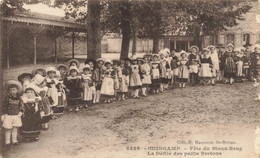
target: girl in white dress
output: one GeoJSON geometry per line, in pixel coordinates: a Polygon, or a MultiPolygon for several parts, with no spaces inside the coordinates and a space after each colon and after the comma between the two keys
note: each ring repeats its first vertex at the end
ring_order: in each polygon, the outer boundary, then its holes
{"type": "Polygon", "coordinates": [[[105,103],[109,103],[111,102],[115,92],[114,91],[114,81],[113,79],[115,76],[114,70],[112,68],[112,62],[109,60],[107,60],[103,63],[105,63],[106,70],[104,72],[104,77],[101,87],[101,95],[105,97],[105,103]]]}
{"type": "Polygon", "coordinates": [[[148,61],[148,57],[147,59],[146,55],[143,59],[143,63],[140,68],[142,76],[142,92],[143,96],[147,96],[147,89],[149,86],[150,84],[151,86],[151,72],[150,74],[151,69],[150,65],[148,61]]]}
{"type": "Polygon", "coordinates": [[[82,100],[85,104],[86,109],[88,107],[88,103],[89,105],[93,99],[93,90],[90,88],[94,86],[93,85],[92,74],[90,70],[90,66],[87,64],[86,63],[82,69],[83,70],[82,79],[82,85],[83,91],[82,100]]]}
{"type": "Polygon", "coordinates": [[[132,65],[131,64],[130,80],[130,86],[133,90],[134,99],[135,98],[139,98],[139,89],[141,88],[142,84],[141,80],[139,67],[137,63],[137,61],[138,60],[134,59],[132,65]]]}
{"type": "Polygon", "coordinates": [[[181,56],[180,62],[178,79],[180,83],[180,88],[184,88],[185,87],[185,83],[188,81],[189,75],[188,65],[189,65],[188,59],[186,53],[182,53],[181,56]]]}

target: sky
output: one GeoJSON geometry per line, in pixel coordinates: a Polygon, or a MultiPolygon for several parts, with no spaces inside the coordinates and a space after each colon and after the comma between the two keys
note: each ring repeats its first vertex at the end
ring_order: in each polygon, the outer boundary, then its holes
{"type": "Polygon", "coordinates": [[[48,5],[41,3],[37,3],[39,4],[35,4],[27,5],[29,4],[24,4],[24,8],[27,9],[29,9],[33,12],[41,13],[50,15],[54,15],[64,17],[65,15],[65,13],[63,9],[49,7],[48,5]]]}

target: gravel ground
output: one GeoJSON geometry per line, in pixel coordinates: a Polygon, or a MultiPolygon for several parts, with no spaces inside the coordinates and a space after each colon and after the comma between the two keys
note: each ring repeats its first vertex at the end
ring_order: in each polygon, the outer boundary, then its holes
{"type": "MultiPolygon", "coordinates": [[[[195,158],[248,158],[254,156],[254,145],[255,135],[254,131],[259,122],[259,102],[253,101],[255,94],[255,90],[252,83],[246,83],[231,85],[217,84],[214,88],[213,86],[187,87],[183,89],[175,89],[160,94],[138,99],[130,99],[124,102],[119,101],[108,104],[95,105],[87,109],[83,109],[77,113],[66,113],[57,120],[51,120],[49,131],[42,131],[39,142],[27,143],[23,143],[18,146],[12,147],[4,154],[4,157],[13,158],[47,158],[66,157],[108,158],[153,157],[151,158],[164,157],[178,158],[183,156],[158,156],[148,156],[149,146],[179,146],[183,149],[193,146],[177,142],[184,141],[224,141],[233,141],[235,147],[242,147],[242,151],[223,151],[221,156],[185,156],[195,158]],[[142,150],[127,150],[128,147],[140,147],[142,150]]],[[[194,146],[201,147],[206,145],[196,145],[194,146]]],[[[231,146],[229,145],[217,145],[220,146],[231,146]]]]}

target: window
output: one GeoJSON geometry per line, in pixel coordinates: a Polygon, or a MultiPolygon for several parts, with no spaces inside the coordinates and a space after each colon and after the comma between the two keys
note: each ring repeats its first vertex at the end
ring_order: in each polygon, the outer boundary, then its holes
{"type": "Polygon", "coordinates": [[[234,34],[229,34],[225,35],[227,36],[227,43],[226,44],[232,43],[233,45],[234,43],[234,34]]]}
{"type": "Polygon", "coordinates": [[[248,34],[243,34],[243,43],[246,44],[250,44],[250,34],[246,33],[248,34]]]}

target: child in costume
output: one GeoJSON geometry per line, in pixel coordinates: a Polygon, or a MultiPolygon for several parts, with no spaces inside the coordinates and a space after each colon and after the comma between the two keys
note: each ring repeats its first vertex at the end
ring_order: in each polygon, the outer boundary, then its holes
{"type": "Polygon", "coordinates": [[[48,91],[47,94],[49,98],[50,96],[51,100],[52,107],[53,113],[53,119],[57,118],[57,117],[59,114],[56,115],[56,113],[58,113],[57,109],[58,101],[58,91],[57,86],[59,83],[59,82],[56,77],[56,68],[54,67],[47,67],[46,70],[47,74],[46,81],[46,86],[48,87],[48,91]]]}
{"type": "Polygon", "coordinates": [[[82,81],[81,76],[77,75],[79,74],[79,71],[77,67],[75,66],[71,66],[69,70],[68,75],[64,83],[69,92],[68,93],[68,105],[70,106],[69,111],[73,111],[73,107],[77,113],[78,110],[79,112],[79,108],[81,104],[81,100],[82,100],[81,94],[83,90],[82,89],[82,81]]]}
{"type": "Polygon", "coordinates": [[[235,76],[236,78],[236,64],[234,58],[235,58],[235,54],[233,50],[234,48],[233,44],[228,44],[226,47],[227,50],[226,51],[224,54],[224,60],[223,58],[224,66],[224,77],[226,78],[226,82],[224,83],[228,83],[233,84],[234,82],[235,76]]]}
{"type": "Polygon", "coordinates": [[[253,78],[257,78],[260,74],[260,44],[257,44],[253,46],[253,48],[254,52],[252,54],[251,52],[250,59],[250,74],[251,72],[250,76],[253,78]]]}
{"type": "Polygon", "coordinates": [[[143,76],[142,79],[142,92],[143,96],[147,96],[147,89],[151,84],[151,73],[150,75],[151,68],[149,63],[148,58],[146,55],[143,59],[143,63],[140,68],[142,76],[143,76]]]}
{"type": "Polygon", "coordinates": [[[90,106],[92,99],[93,101],[93,90],[90,88],[94,86],[94,84],[92,78],[92,74],[90,70],[90,66],[87,64],[85,64],[82,69],[83,69],[83,72],[81,76],[82,76],[82,81],[83,93],[82,100],[84,103],[86,108],[87,108],[89,104],[90,106]]]}
{"type": "Polygon", "coordinates": [[[189,66],[189,60],[188,60],[186,52],[182,51],[184,52],[181,52],[181,56],[179,70],[178,79],[180,84],[179,86],[180,88],[184,88],[185,87],[185,83],[188,81],[189,75],[188,64],[189,66]]]}
{"type": "Polygon", "coordinates": [[[160,84],[160,91],[163,92],[163,91],[168,89],[168,85],[170,76],[169,77],[170,70],[170,66],[167,60],[166,59],[166,52],[162,51],[163,52],[159,52],[160,58],[160,67],[161,71],[160,76],[161,83],[160,84]]]}
{"type": "Polygon", "coordinates": [[[210,49],[210,53],[209,53],[212,63],[212,77],[211,82],[213,86],[216,84],[216,79],[218,75],[219,71],[219,64],[220,62],[217,51],[215,46],[209,45],[211,46],[208,46],[209,51],[210,49]]]}
{"type": "Polygon", "coordinates": [[[213,67],[211,59],[209,54],[210,52],[211,51],[207,48],[204,48],[203,51],[203,53],[200,58],[201,65],[200,66],[199,77],[202,79],[203,85],[209,84],[211,83],[210,80],[212,76],[212,67],[213,67]]]}
{"type": "Polygon", "coordinates": [[[42,108],[41,105],[41,97],[36,93],[37,88],[34,84],[30,84],[26,87],[25,92],[25,94],[21,97],[24,109],[24,115],[22,118],[22,125],[23,123],[22,130],[22,134],[26,141],[38,141],[40,133],[41,126],[42,122],[40,113],[42,108]]]}
{"type": "Polygon", "coordinates": [[[245,79],[245,74],[244,65],[248,65],[246,64],[248,63],[246,55],[244,53],[244,48],[237,48],[238,53],[235,57],[235,61],[237,66],[237,77],[236,81],[239,83],[243,82],[244,77],[245,79]]]}
{"type": "Polygon", "coordinates": [[[5,98],[2,106],[2,110],[3,114],[1,118],[1,119],[3,123],[2,125],[5,130],[5,143],[6,145],[10,145],[11,144],[11,140],[14,145],[18,144],[17,136],[18,132],[18,128],[22,126],[21,116],[22,116],[23,109],[23,105],[20,98],[20,95],[22,91],[22,85],[17,81],[13,80],[9,80],[6,84],[8,89],[8,96],[5,98]]]}
{"type": "Polygon", "coordinates": [[[96,60],[97,66],[94,70],[93,75],[93,79],[95,83],[96,93],[96,99],[92,101],[94,102],[92,103],[99,103],[100,101],[100,96],[101,96],[100,92],[103,79],[103,74],[105,69],[104,66],[104,60],[100,58],[99,58],[96,60]]]}
{"type": "Polygon", "coordinates": [[[142,84],[141,80],[139,67],[137,61],[137,59],[133,59],[135,60],[132,60],[132,62],[130,74],[130,86],[133,90],[133,96],[135,99],[139,98],[139,89],[141,88],[142,84]]]}
{"type": "MultiPolygon", "coordinates": [[[[87,63],[90,67],[90,72],[92,75],[93,78],[93,75],[95,68],[96,63],[95,60],[87,59],[85,62],[86,65],[87,63]]],[[[96,93],[96,88],[94,80],[92,78],[93,84],[94,85],[90,87],[92,91],[93,99],[92,103],[93,102],[94,104],[97,98],[96,93]]]]}
{"type": "Polygon", "coordinates": [[[120,66],[118,68],[118,73],[117,73],[119,81],[119,89],[118,94],[119,92],[119,100],[123,100],[124,102],[125,98],[125,94],[126,95],[128,91],[129,81],[129,68],[128,70],[125,66],[125,64],[124,60],[121,60],[120,62],[120,66]]]}
{"type": "Polygon", "coordinates": [[[151,63],[151,77],[152,83],[151,87],[152,93],[158,93],[160,88],[160,67],[159,56],[156,54],[154,54],[153,57],[153,61],[151,63]]]}
{"type": "Polygon", "coordinates": [[[113,100],[116,101],[118,97],[119,85],[118,71],[119,67],[119,61],[117,60],[113,60],[113,67],[112,65],[115,74],[113,79],[114,81],[114,96],[113,100]]]}
{"type": "Polygon", "coordinates": [[[110,60],[106,60],[104,63],[104,64],[106,67],[105,71],[104,72],[104,77],[101,88],[101,95],[104,96],[105,100],[104,102],[106,103],[110,103],[112,100],[112,99],[114,96],[115,91],[114,90],[114,80],[113,80],[115,76],[115,73],[112,67],[112,62],[110,60]]]}
{"type": "Polygon", "coordinates": [[[200,61],[199,54],[198,56],[199,48],[196,46],[191,46],[190,49],[191,54],[190,54],[188,58],[189,58],[189,62],[190,66],[189,64],[190,79],[190,83],[192,86],[196,86],[194,85],[198,84],[198,73],[200,61]]]}
{"type": "Polygon", "coordinates": [[[41,98],[40,103],[41,101],[42,109],[41,113],[42,123],[42,128],[43,130],[47,130],[49,127],[49,121],[51,118],[52,111],[51,109],[51,105],[50,96],[49,98],[47,94],[48,90],[48,87],[46,85],[45,77],[42,76],[38,74],[32,79],[33,83],[31,84],[35,84],[36,91],[41,98]]]}
{"type": "Polygon", "coordinates": [[[174,49],[171,53],[171,62],[170,62],[172,73],[171,86],[173,89],[177,80],[179,68],[178,69],[179,63],[180,65],[179,59],[176,55],[176,51],[174,49]]]}

